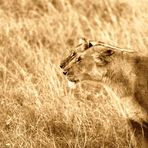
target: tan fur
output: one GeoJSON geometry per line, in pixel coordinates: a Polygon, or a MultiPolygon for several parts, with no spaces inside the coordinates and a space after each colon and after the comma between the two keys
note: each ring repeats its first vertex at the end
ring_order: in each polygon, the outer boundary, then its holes
{"type": "Polygon", "coordinates": [[[74,50],[72,54],[62,61],[60,66],[64,72],[63,72],[69,80],[74,82],[78,82],[86,80],[91,80],[103,83],[108,86],[121,98],[121,102],[125,108],[125,109],[129,115],[129,119],[134,128],[137,132],[142,134],[142,129],[140,125],[143,125],[145,141],[142,147],[146,144],[146,147],[148,147],[148,127],[146,127],[148,124],[148,56],[143,56],[136,52],[131,50],[124,49],[103,43],[104,42],[98,42],[88,41],[82,38],[80,43],[74,50]],[[135,114],[133,120],[131,114],[135,114]],[[130,112],[129,110],[130,107],[130,112]]]}

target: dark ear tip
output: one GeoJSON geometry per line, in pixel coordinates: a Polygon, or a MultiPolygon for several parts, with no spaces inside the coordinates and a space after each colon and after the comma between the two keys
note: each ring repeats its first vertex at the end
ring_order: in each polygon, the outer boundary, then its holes
{"type": "Polygon", "coordinates": [[[89,42],[88,48],[89,46],[89,48],[93,46],[92,43],[89,42]]]}

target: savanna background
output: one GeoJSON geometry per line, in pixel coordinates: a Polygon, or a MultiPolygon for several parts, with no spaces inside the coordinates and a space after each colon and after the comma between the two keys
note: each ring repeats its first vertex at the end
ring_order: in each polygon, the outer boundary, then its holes
{"type": "Polygon", "coordinates": [[[78,87],[75,93],[67,87],[67,82],[62,73],[59,67],[60,60],[69,53],[69,49],[77,44],[79,37],[85,37],[89,39],[103,41],[110,44],[133,49],[144,53],[148,47],[148,0],[84,0],[0,0],[0,148],[124,148],[131,147],[131,143],[136,146],[136,142],[127,120],[126,119],[121,106],[117,99],[108,93],[100,86],[96,86],[85,83],[83,87],[78,87]]]}

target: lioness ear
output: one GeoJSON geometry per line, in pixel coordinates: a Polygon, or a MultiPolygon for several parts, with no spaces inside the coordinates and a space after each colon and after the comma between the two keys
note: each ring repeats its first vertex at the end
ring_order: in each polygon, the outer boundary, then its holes
{"type": "Polygon", "coordinates": [[[92,42],[90,42],[85,38],[80,38],[79,41],[79,45],[82,45],[82,49],[81,50],[83,51],[93,46],[91,43],[92,42]]]}
{"type": "Polygon", "coordinates": [[[115,51],[111,49],[107,49],[105,50],[100,53],[99,52],[99,56],[98,54],[96,58],[95,57],[95,61],[96,61],[98,65],[103,66],[109,63],[110,63],[111,59],[110,56],[114,54],[115,52],[115,51]]]}
{"type": "Polygon", "coordinates": [[[104,51],[101,53],[102,58],[103,57],[107,57],[112,55],[116,52],[115,51],[111,49],[108,49],[104,51]]]}
{"type": "Polygon", "coordinates": [[[87,40],[85,38],[81,37],[80,39],[79,37],[79,44],[87,44],[87,40]]]}

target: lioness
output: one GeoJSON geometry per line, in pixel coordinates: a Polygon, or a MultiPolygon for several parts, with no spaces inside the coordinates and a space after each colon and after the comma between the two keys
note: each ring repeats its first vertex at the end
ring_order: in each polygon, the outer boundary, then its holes
{"type": "Polygon", "coordinates": [[[140,142],[141,147],[148,147],[148,126],[147,128],[148,122],[148,56],[141,55],[137,52],[132,50],[128,50],[106,44],[102,42],[97,42],[89,41],[83,38],[78,46],[76,46],[69,56],[61,62],[60,66],[63,70],[63,74],[69,79],[67,80],[77,83],[86,80],[94,81],[106,85],[114,91],[117,96],[119,96],[121,102],[126,112],[136,134],[140,135],[139,137],[143,139],[141,144],[140,142]],[[131,114],[134,114],[134,120],[131,115],[131,114]]]}

